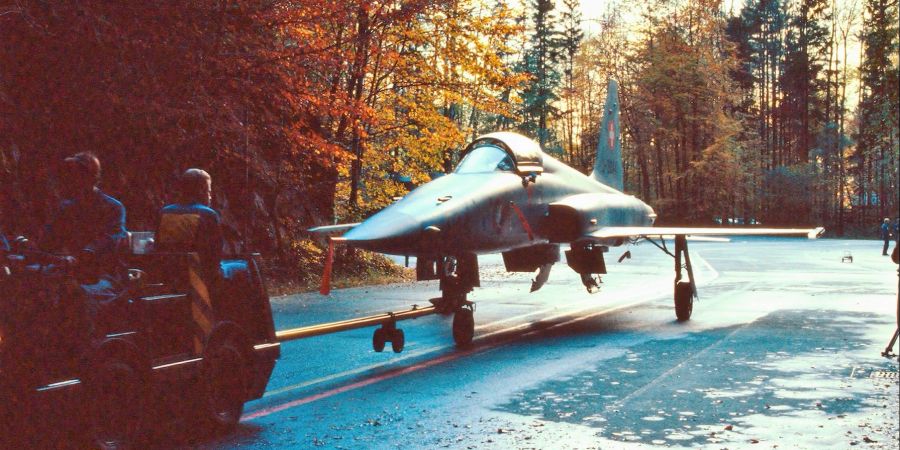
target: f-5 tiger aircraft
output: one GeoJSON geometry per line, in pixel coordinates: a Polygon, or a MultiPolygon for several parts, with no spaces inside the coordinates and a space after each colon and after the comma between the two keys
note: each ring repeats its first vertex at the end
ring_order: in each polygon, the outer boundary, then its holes
{"type": "MultiPolygon", "coordinates": [[[[617,83],[610,79],[593,172],[587,176],[544,153],[537,142],[514,132],[497,132],[480,136],[467,146],[455,171],[416,188],[406,196],[360,223],[325,226],[309,229],[314,233],[346,233],[332,240],[349,246],[387,254],[417,257],[416,272],[418,280],[440,280],[441,297],[432,300],[439,312],[454,313],[453,333],[457,346],[470,343],[474,333],[473,307],[466,297],[479,283],[478,255],[501,253],[508,272],[537,272],[530,289],[535,292],[548,280],[551,266],[560,261],[560,245],[567,245],[565,252],[566,263],[576,272],[589,292],[598,291],[598,276],[606,273],[604,255],[610,248],[640,239],[648,240],[675,259],[674,302],[677,319],[684,322],[690,318],[697,292],[688,251],[687,237],[716,237],[740,235],[770,235],[819,237],[824,229],[715,228],[655,227],[656,214],[651,207],[634,196],[623,193],[623,180],[617,83]],[[673,237],[674,249],[667,248],[664,239],[673,237]]],[[[323,285],[323,295],[329,290],[327,283],[323,285]]]]}

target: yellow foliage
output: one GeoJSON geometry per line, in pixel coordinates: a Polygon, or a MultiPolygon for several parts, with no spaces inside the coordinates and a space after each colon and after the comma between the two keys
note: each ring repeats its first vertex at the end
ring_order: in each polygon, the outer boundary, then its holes
{"type": "Polygon", "coordinates": [[[473,130],[468,116],[477,112],[492,114],[509,114],[509,104],[501,99],[501,94],[522,81],[503,60],[502,55],[515,53],[506,43],[510,34],[522,30],[514,22],[508,8],[500,7],[489,9],[478,0],[463,0],[449,3],[437,2],[422,10],[414,21],[386,23],[378,31],[371,44],[362,97],[371,115],[355,125],[358,129],[360,163],[355,170],[350,161],[340,167],[336,198],[336,215],[339,220],[356,220],[391,203],[394,197],[405,195],[408,187],[428,182],[434,173],[443,171],[447,161],[454,161],[472,134],[484,130],[473,130]],[[357,204],[349,204],[355,192],[357,204]]]}

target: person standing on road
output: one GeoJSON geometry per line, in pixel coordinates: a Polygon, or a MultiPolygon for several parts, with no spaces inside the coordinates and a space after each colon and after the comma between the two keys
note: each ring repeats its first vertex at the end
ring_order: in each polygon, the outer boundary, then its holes
{"type": "Polygon", "coordinates": [[[891,235],[891,226],[889,218],[884,218],[883,222],[881,226],[881,235],[883,242],[883,249],[882,256],[888,256],[887,252],[889,247],[891,235]]]}

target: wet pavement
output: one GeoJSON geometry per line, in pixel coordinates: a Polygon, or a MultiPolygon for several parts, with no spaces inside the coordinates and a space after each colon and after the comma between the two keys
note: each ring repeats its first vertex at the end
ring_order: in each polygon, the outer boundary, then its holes
{"type": "MultiPolygon", "coordinates": [[[[880,255],[880,241],[769,239],[755,238],[723,243],[690,243],[700,295],[689,323],[676,322],[671,298],[672,260],[648,243],[630,247],[634,258],[615,264],[624,247],[607,254],[608,271],[599,294],[587,294],[576,275],[564,265],[556,265],[546,287],[529,295],[531,274],[505,274],[499,257],[482,258],[482,286],[469,298],[476,302],[476,342],[467,350],[454,349],[450,332],[451,317],[431,316],[400,323],[406,334],[406,349],[401,354],[372,352],[370,328],[285,344],[265,398],[248,404],[237,432],[203,445],[207,448],[585,448],[860,448],[897,449],[898,445],[898,361],[879,356],[896,327],[897,266],[880,255]],[[852,263],[840,262],[846,251],[855,256],[852,263]]],[[[272,299],[278,329],[425,305],[437,292],[436,282],[341,290],[326,298],[313,293],[272,299]]]]}

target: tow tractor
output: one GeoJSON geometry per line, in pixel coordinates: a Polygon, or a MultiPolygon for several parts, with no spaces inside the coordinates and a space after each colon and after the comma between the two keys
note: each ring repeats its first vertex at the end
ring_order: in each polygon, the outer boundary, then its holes
{"type": "MultiPolygon", "coordinates": [[[[138,448],[157,421],[171,419],[176,413],[209,431],[225,430],[238,423],[245,402],[262,396],[281,349],[275,335],[270,306],[255,254],[233,255],[222,262],[223,278],[219,295],[208,296],[208,289],[198,276],[196,255],[189,253],[160,253],[131,251],[123,258],[129,267],[125,290],[114,298],[89,307],[80,284],[85,282],[77,272],[61,263],[59,257],[17,245],[0,248],[0,448],[24,445],[42,447],[65,441],[81,447],[110,448],[138,448]]],[[[131,242],[128,248],[144,247],[143,243],[131,242]]]]}
{"type": "MultiPolygon", "coordinates": [[[[381,353],[388,342],[394,352],[402,352],[406,338],[396,322],[438,313],[433,305],[276,332],[257,254],[233,255],[222,261],[221,289],[210,289],[201,278],[196,254],[148,252],[152,244],[152,232],[129,233],[126,251],[122,258],[129,268],[125,288],[117,297],[89,307],[80,284],[89,283],[79,272],[61,263],[60,257],[35,250],[20,239],[11,248],[0,242],[0,448],[28,445],[41,447],[74,441],[79,448],[139,448],[160,422],[174,420],[189,423],[190,428],[222,433],[239,423],[245,401],[261,398],[280,353],[280,343],[375,325],[372,348],[381,353]]],[[[475,329],[471,314],[457,314],[453,324],[454,338],[460,346],[470,343],[475,329]]],[[[463,310],[474,311],[474,303],[463,310]]]]}

